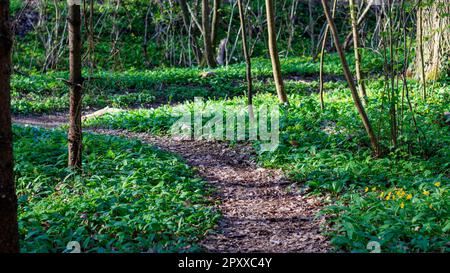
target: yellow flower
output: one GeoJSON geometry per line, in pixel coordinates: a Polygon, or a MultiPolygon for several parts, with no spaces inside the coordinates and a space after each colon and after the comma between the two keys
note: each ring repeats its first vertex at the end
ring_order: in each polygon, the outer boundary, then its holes
{"type": "Polygon", "coordinates": [[[403,202],[400,204],[400,208],[403,209],[405,205],[403,202]]]}
{"type": "Polygon", "coordinates": [[[405,195],[405,191],[402,189],[400,189],[400,190],[396,192],[397,196],[400,198],[401,198],[405,195]]]}
{"type": "Polygon", "coordinates": [[[370,190],[375,191],[376,191],[376,187],[374,187],[370,190]]]}
{"type": "Polygon", "coordinates": [[[406,197],[407,201],[408,200],[412,199],[412,194],[408,194],[406,197]]]}
{"type": "Polygon", "coordinates": [[[440,187],[441,183],[439,182],[437,182],[433,184],[437,187],[440,187]]]}
{"type": "Polygon", "coordinates": [[[384,198],[384,192],[381,192],[379,196],[380,199],[384,198]]]}
{"type": "Polygon", "coordinates": [[[424,195],[429,196],[430,192],[425,190],[424,192],[423,190],[423,193],[424,195]]]}
{"type": "Polygon", "coordinates": [[[369,188],[367,186],[364,191],[367,192],[368,192],[369,188]]]}
{"type": "Polygon", "coordinates": [[[390,200],[391,198],[391,192],[389,192],[385,199],[386,200],[390,200]]]}

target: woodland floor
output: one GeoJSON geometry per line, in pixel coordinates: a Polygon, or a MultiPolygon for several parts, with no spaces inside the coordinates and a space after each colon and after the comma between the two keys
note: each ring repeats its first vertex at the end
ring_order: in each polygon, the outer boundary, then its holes
{"type": "MultiPolygon", "coordinates": [[[[289,181],[280,170],[260,168],[254,161],[254,152],[250,144],[242,144],[230,145],[224,142],[196,141],[180,140],[168,137],[161,137],[143,133],[132,133],[127,131],[111,130],[92,128],[86,131],[100,134],[113,135],[131,138],[137,138],[144,142],[179,155],[185,159],[189,165],[197,169],[200,177],[207,181],[216,189],[214,196],[217,208],[221,211],[222,217],[219,223],[218,230],[207,235],[201,244],[208,252],[328,252],[331,248],[328,239],[320,233],[320,227],[324,220],[314,217],[323,206],[323,197],[313,196],[306,196],[296,183],[289,181]]],[[[59,127],[67,122],[67,115],[56,114],[41,116],[13,116],[13,123],[49,128],[59,127]]]]}

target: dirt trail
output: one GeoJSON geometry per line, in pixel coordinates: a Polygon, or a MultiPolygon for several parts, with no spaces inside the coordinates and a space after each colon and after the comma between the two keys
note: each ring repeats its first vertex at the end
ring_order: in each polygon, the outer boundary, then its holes
{"type": "Polygon", "coordinates": [[[68,123],[68,113],[58,113],[43,115],[14,115],[12,118],[12,122],[18,124],[33,126],[45,128],[49,129],[58,127],[68,123]]]}
{"type": "MultiPolygon", "coordinates": [[[[315,215],[323,206],[322,199],[318,197],[308,197],[303,195],[296,184],[287,180],[280,170],[267,169],[258,167],[254,161],[254,150],[247,144],[238,144],[233,147],[223,142],[192,141],[178,140],[167,137],[158,137],[143,133],[131,133],[127,131],[100,129],[89,129],[88,131],[95,133],[133,138],[137,138],[144,142],[180,155],[192,166],[198,169],[199,175],[217,189],[215,198],[219,201],[217,205],[223,216],[217,231],[208,235],[201,244],[208,252],[326,252],[330,250],[329,242],[320,232],[320,225],[324,219],[315,219],[315,215]]],[[[54,127],[61,121],[53,121],[46,125],[41,124],[43,120],[52,120],[48,117],[37,120],[16,120],[23,124],[40,125],[45,128],[54,127]]]]}
{"type": "Polygon", "coordinates": [[[190,165],[197,168],[200,176],[210,182],[218,191],[216,198],[220,200],[218,208],[224,216],[219,225],[219,233],[210,235],[201,243],[209,252],[325,252],[330,249],[327,240],[320,234],[319,229],[322,220],[314,219],[314,216],[322,206],[322,201],[317,197],[306,197],[302,195],[296,185],[285,178],[281,171],[259,168],[252,159],[254,157],[253,150],[249,145],[239,144],[233,147],[225,143],[217,142],[177,140],[169,137],[157,137],[144,133],[131,133],[126,131],[97,129],[91,129],[95,133],[136,138],[165,150],[181,155],[190,165]]]}

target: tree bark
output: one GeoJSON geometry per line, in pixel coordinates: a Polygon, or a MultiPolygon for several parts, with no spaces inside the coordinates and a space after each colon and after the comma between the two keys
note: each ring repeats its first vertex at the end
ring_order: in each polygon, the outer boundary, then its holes
{"type": "Polygon", "coordinates": [[[210,10],[208,0],[202,0],[202,31],[204,43],[204,53],[205,57],[208,67],[212,68],[216,67],[216,63],[214,59],[214,55],[212,45],[211,27],[209,17],[210,10]]]}
{"type": "Polygon", "coordinates": [[[17,199],[13,171],[13,156],[10,102],[11,98],[10,91],[10,81],[12,70],[12,61],[11,57],[13,42],[9,9],[10,4],[10,0],[0,0],[0,113],[0,206],[0,253],[15,253],[19,252],[18,228],[17,217],[17,199]]]}
{"type": "MultiPolygon", "coordinates": [[[[320,100],[321,110],[325,110],[324,95],[324,71],[323,73],[324,67],[324,58],[325,48],[328,38],[329,26],[327,22],[324,33],[321,48],[320,58],[319,75],[319,92],[320,100]]],[[[338,0],[334,0],[333,4],[332,17],[334,19],[338,0]]]]}
{"type": "Polygon", "coordinates": [[[297,8],[299,1],[300,0],[293,0],[292,3],[289,15],[289,23],[287,26],[289,30],[289,35],[287,40],[287,44],[286,53],[285,57],[288,57],[292,49],[292,42],[295,35],[295,17],[297,13],[297,8]]]}
{"type": "Polygon", "coordinates": [[[212,47],[214,48],[216,46],[217,42],[217,34],[219,25],[220,17],[220,12],[219,12],[221,4],[221,0],[214,0],[213,11],[212,23],[211,38],[212,47]]]}
{"type": "MultiPolygon", "coordinates": [[[[372,5],[372,2],[375,0],[370,0],[367,4],[366,8],[364,10],[359,17],[357,21],[357,28],[361,24],[366,17],[368,15],[372,5]]],[[[349,47],[352,40],[353,34],[353,29],[346,37],[343,46],[343,50],[346,51],[347,51],[349,47]]]]}
{"type": "Polygon", "coordinates": [[[353,100],[367,133],[370,139],[371,145],[374,151],[376,156],[380,156],[381,153],[378,141],[374,133],[372,126],[359,97],[357,89],[347,61],[344,52],[340,43],[339,38],[335,24],[328,7],[327,0],[321,0],[324,10],[325,15],[333,37],[334,43],[342,64],[344,72],[344,74],[349,86],[353,100]]]}
{"type": "Polygon", "coordinates": [[[422,96],[423,100],[426,100],[426,85],[425,64],[424,58],[423,39],[423,10],[421,6],[421,0],[419,0],[419,4],[417,18],[418,22],[417,26],[418,26],[417,34],[418,52],[419,60],[417,60],[417,63],[420,63],[420,71],[422,83],[422,96]]]}
{"type": "Polygon", "coordinates": [[[310,53],[313,59],[315,58],[315,51],[314,53],[315,45],[315,34],[314,27],[315,27],[313,15],[313,8],[314,10],[313,4],[314,6],[313,0],[309,0],[308,3],[309,20],[309,24],[310,42],[311,43],[310,46],[311,46],[310,53]]]}
{"type": "Polygon", "coordinates": [[[252,99],[253,93],[252,91],[253,87],[252,83],[251,64],[251,59],[248,50],[247,36],[246,29],[246,25],[244,7],[242,1],[244,0],[238,0],[238,4],[240,19],[241,30],[242,40],[243,51],[245,59],[246,65],[246,73],[247,85],[248,103],[250,119],[254,121],[254,117],[252,105],[252,99]]]}
{"type": "Polygon", "coordinates": [[[273,0],[266,0],[266,10],[268,33],[268,43],[269,49],[272,65],[274,79],[277,92],[279,100],[286,105],[288,102],[287,96],[285,91],[284,84],[281,73],[281,67],[277,48],[275,24],[275,15],[273,5],[273,0]]]}
{"type": "Polygon", "coordinates": [[[423,4],[418,10],[417,23],[417,34],[418,40],[416,44],[416,50],[415,69],[416,78],[427,81],[428,80],[435,80],[444,76],[447,71],[445,65],[448,64],[448,59],[450,55],[450,15],[450,5],[448,5],[447,0],[436,0],[430,5],[423,4]],[[420,46],[423,50],[423,54],[421,54],[420,46]],[[422,73],[422,62],[423,64],[423,76],[422,73]]]}
{"type": "Polygon", "coordinates": [[[69,15],[68,19],[69,23],[69,46],[70,54],[69,58],[70,72],[70,99],[68,143],[68,151],[69,155],[68,162],[69,167],[80,170],[82,166],[82,130],[81,121],[82,99],[82,88],[83,80],[81,70],[81,23],[80,0],[68,0],[69,10],[69,15]]]}
{"type": "Polygon", "coordinates": [[[359,49],[359,43],[358,24],[356,19],[355,2],[354,0],[349,0],[350,12],[352,24],[352,32],[354,48],[355,62],[356,75],[358,86],[360,93],[364,100],[366,100],[367,96],[362,74],[361,69],[361,59],[359,49]]]}
{"type": "Polygon", "coordinates": [[[90,65],[91,69],[95,68],[96,64],[95,63],[95,50],[94,31],[95,33],[94,24],[94,0],[90,0],[89,3],[89,23],[88,42],[88,53],[90,65]]]}
{"type": "Polygon", "coordinates": [[[149,61],[148,50],[147,51],[148,43],[148,32],[149,18],[151,14],[151,4],[149,3],[144,21],[144,37],[142,47],[143,52],[144,62],[147,68],[148,68],[151,66],[151,62],[149,61]]]}

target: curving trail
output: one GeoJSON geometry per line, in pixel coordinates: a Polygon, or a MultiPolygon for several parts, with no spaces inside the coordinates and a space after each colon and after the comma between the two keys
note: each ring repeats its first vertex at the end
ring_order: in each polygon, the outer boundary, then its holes
{"type": "MultiPolygon", "coordinates": [[[[159,137],[143,133],[132,133],[128,131],[90,128],[89,132],[100,134],[113,135],[137,139],[165,150],[178,154],[186,160],[189,165],[196,168],[200,177],[206,180],[217,190],[213,198],[218,201],[217,206],[223,216],[216,231],[207,235],[200,244],[209,252],[326,252],[331,250],[328,240],[320,233],[320,226],[325,220],[315,218],[316,213],[323,207],[323,199],[316,196],[311,197],[305,196],[295,183],[289,181],[280,170],[267,169],[258,167],[254,161],[254,150],[247,144],[238,144],[231,146],[224,142],[193,141],[181,140],[168,137],[159,137]]],[[[38,120],[17,118],[13,119],[17,123],[50,128],[61,123],[56,121],[51,122],[51,117],[42,118],[38,120]]]]}
{"type": "Polygon", "coordinates": [[[200,176],[218,190],[215,197],[219,201],[218,208],[222,212],[223,217],[219,224],[219,232],[209,234],[201,244],[208,252],[326,252],[331,250],[327,240],[320,232],[320,225],[323,220],[313,218],[323,205],[320,197],[304,197],[294,183],[288,181],[279,170],[260,168],[252,161],[253,151],[249,145],[239,144],[233,147],[223,142],[193,141],[179,140],[167,137],[157,137],[144,133],[131,133],[126,131],[99,129],[90,129],[95,133],[137,138],[145,142],[182,156],[189,164],[197,169],[200,176]]]}

